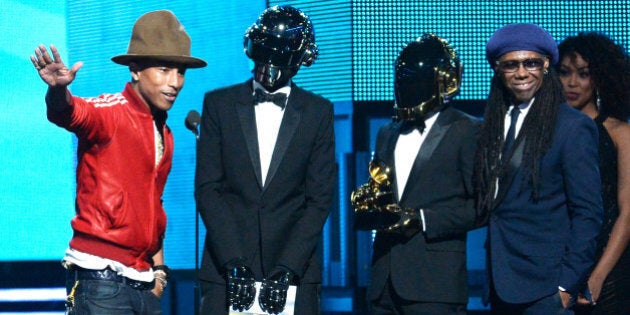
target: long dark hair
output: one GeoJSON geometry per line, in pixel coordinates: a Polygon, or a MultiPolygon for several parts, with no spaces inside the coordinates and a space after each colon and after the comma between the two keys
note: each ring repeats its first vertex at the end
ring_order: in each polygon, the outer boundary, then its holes
{"type": "Polygon", "coordinates": [[[625,121],[630,117],[630,58],[625,50],[622,46],[617,44],[605,34],[598,32],[581,32],[576,36],[570,36],[560,43],[559,47],[560,60],[567,56],[573,61],[578,53],[588,64],[589,71],[591,78],[598,90],[601,101],[600,113],[604,115],[609,116],[625,121]]]}
{"type": "MultiPolygon", "coordinates": [[[[506,169],[500,158],[504,140],[503,132],[504,128],[504,118],[512,101],[510,92],[504,85],[499,75],[495,73],[492,79],[491,87],[484,115],[484,122],[481,129],[475,160],[474,180],[477,197],[477,204],[480,209],[486,209],[494,199],[496,187],[496,179],[503,175],[506,169]]],[[[535,95],[535,99],[528,112],[518,137],[525,139],[522,164],[531,171],[531,181],[533,188],[533,199],[538,200],[538,166],[540,160],[551,145],[553,138],[559,106],[566,101],[561,83],[556,70],[551,67],[545,75],[541,86],[535,95]]]]}

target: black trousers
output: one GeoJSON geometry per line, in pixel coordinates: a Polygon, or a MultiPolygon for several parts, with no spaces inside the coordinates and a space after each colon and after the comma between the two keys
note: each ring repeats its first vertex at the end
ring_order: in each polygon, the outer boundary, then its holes
{"type": "Polygon", "coordinates": [[[389,277],[383,291],[378,299],[370,301],[370,314],[373,315],[466,315],[466,305],[463,304],[428,302],[422,302],[406,300],[400,297],[395,291],[389,277]]]}

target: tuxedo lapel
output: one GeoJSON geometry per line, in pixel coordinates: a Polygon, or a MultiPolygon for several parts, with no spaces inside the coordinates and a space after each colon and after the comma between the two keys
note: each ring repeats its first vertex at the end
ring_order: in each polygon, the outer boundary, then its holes
{"type": "Polygon", "coordinates": [[[297,131],[301,117],[301,112],[299,92],[298,88],[294,84],[288,100],[288,101],[279,131],[265,182],[265,188],[271,182],[278,169],[281,162],[294,135],[297,131]]]}
{"type": "Polygon", "coordinates": [[[501,203],[506,194],[513,182],[516,174],[521,165],[525,140],[523,136],[522,138],[518,138],[514,148],[514,150],[507,163],[509,163],[506,170],[499,180],[498,186],[498,190],[497,195],[493,203],[493,207],[501,203]]]}
{"type": "Polygon", "coordinates": [[[394,154],[397,141],[401,131],[402,122],[398,122],[391,125],[393,126],[387,136],[386,142],[385,155],[381,155],[384,157],[386,165],[390,167],[391,173],[391,183],[392,191],[396,199],[399,195],[398,193],[399,189],[397,185],[396,174],[395,162],[395,158],[394,154]]]}
{"type": "Polygon", "coordinates": [[[250,87],[238,95],[236,107],[243,135],[245,139],[250,158],[260,188],[263,188],[260,161],[258,141],[255,116],[255,110],[253,104],[253,100],[251,88],[251,81],[248,81],[245,85],[250,87]]]}
{"type": "MultiPolygon", "coordinates": [[[[427,161],[432,157],[433,153],[451,126],[452,111],[445,109],[438,117],[436,121],[430,129],[419,150],[408,178],[407,183],[412,183],[418,180],[421,176],[421,174],[427,161]]],[[[405,198],[408,189],[405,187],[401,196],[401,200],[405,198]]],[[[410,188],[410,184],[405,186],[410,188]]]]}

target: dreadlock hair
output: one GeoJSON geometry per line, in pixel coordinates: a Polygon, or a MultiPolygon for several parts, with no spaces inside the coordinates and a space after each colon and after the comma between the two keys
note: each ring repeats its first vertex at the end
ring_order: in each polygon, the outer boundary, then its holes
{"type": "MultiPolygon", "coordinates": [[[[496,179],[501,177],[505,172],[508,164],[501,161],[508,161],[509,157],[501,158],[501,153],[504,142],[504,118],[510,105],[513,104],[511,93],[504,85],[499,74],[495,73],[491,83],[491,87],[484,115],[484,122],[481,129],[475,158],[473,179],[477,197],[477,205],[479,209],[487,209],[494,200],[496,188],[496,179]]],[[[541,87],[534,95],[535,99],[524,121],[519,135],[519,139],[525,139],[523,151],[522,163],[531,173],[531,182],[533,189],[532,200],[538,201],[538,170],[540,160],[552,144],[559,105],[565,102],[565,98],[562,86],[556,71],[551,66],[544,78],[541,87]]]]}

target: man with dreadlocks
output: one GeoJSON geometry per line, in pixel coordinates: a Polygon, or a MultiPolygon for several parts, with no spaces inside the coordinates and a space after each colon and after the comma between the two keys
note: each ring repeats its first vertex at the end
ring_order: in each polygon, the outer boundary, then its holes
{"type": "Polygon", "coordinates": [[[552,65],[558,63],[558,53],[555,41],[547,31],[534,24],[520,23],[503,26],[492,35],[486,45],[486,57],[494,71],[476,156],[474,182],[476,186],[479,209],[487,212],[483,224],[487,224],[487,260],[492,314],[572,314],[571,308],[580,287],[585,281],[593,265],[596,246],[596,238],[601,226],[602,204],[599,179],[597,146],[598,136],[595,124],[586,116],[566,105],[561,84],[552,65]]]}

